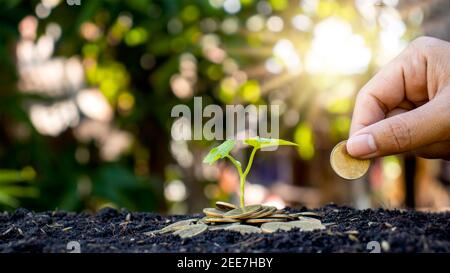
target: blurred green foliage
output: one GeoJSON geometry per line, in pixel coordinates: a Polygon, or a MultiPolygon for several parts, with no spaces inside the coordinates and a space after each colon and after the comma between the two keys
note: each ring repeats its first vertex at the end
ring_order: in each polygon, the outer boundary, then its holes
{"type": "MultiPolygon", "coordinates": [[[[293,117],[282,125],[280,137],[293,140],[299,145],[298,154],[301,160],[312,160],[318,151],[322,151],[347,135],[353,94],[376,67],[372,60],[363,72],[350,75],[330,75],[307,73],[290,74],[289,58],[274,49],[278,41],[289,38],[304,64],[314,38],[314,25],[331,16],[350,23],[354,32],[371,43],[367,45],[374,53],[378,46],[378,27],[368,28],[356,9],[353,1],[318,1],[314,11],[309,11],[302,1],[272,0],[268,1],[238,0],[240,12],[234,13],[222,8],[225,2],[216,0],[166,1],[128,0],[81,1],[81,6],[69,6],[63,1],[51,8],[49,15],[38,19],[37,36],[43,35],[49,23],[56,23],[61,28],[61,35],[55,44],[53,56],[78,57],[82,60],[87,87],[97,87],[113,109],[114,114],[113,125],[132,136],[131,147],[114,160],[105,160],[96,141],[81,142],[71,127],[57,136],[44,136],[33,125],[25,108],[35,101],[51,104],[60,99],[51,96],[21,93],[18,89],[18,77],[15,60],[15,45],[20,39],[19,24],[26,15],[36,16],[38,8],[44,1],[2,0],[0,26],[0,169],[34,169],[36,176],[20,178],[24,171],[0,173],[0,205],[7,209],[19,205],[15,197],[23,197],[21,205],[39,210],[56,208],[72,210],[95,209],[106,204],[137,210],[165,210],[167,205],[163,197],[164,185],[173,180],[202,180],[204,186],[211,182],[204,178],[188,178],[192,173],[172,165],[177,162],[170,153],[170,131],[173,121],[170,115],[171,107],[182,102],[192,107],[192,96],[202,96],[205,104],[256,104],[281,103],[284,114],[293,117]],[[285,67],[277,76],[266,71],[265,64],[268,59],[285,67]],[[23,181],[33,180],[32,188],[15,189],[15,181],[23,181]],[[275,15],[285,20],[283,31],[270,31],[270,27],[276,30],[278,20],[275,15]],[[297,18],[304,30],[296,29],[289,23],[299,14],[304,16],[297,18]],[[252,32],[261,18],[268,26],[252,32]],[[3,180],[14,184],[6,187],[3,180]]],[[[189,143],[190,151],[206,150],[208,143],[189,143]]],[[[223,197],[223,191],[216,196],[223,197]]],[[[197,157],[194,165],[200,162],[197,157]]]]}

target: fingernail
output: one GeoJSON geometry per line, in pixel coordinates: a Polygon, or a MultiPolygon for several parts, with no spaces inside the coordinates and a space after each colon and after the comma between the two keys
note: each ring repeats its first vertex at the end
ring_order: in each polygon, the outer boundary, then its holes
{"type": "Polygon", "coordinates": [[[369,134],[364,134],[360,135],[352,136],[347,142],[347,149],[349,154],[356,157],[368,155],[373,153],[377,151],[377,149],[373,136],[369,134]]]}

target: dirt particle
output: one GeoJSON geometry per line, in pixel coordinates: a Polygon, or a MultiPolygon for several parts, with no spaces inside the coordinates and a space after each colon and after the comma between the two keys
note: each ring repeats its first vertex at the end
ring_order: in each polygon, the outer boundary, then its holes
{"type": "MultiPolygon", "coordinates": [[[[175,221],[204,217],[199,214],[193,215],[163,216],[153,213],[132,213],[122,210],[118,211],[111,208],[103,209],[94,215],[83,213],[74,213],[61,211],[36,213],[21,209],[11,213],[3,213],[0,220],[0,252],[61,252],[61,245],[73,240],[79,241],[84,252],[307,252],[311,253],[324,252],[367,252],[367,242],[372,241],[380,242],[383,252],[450,252],[450,212],[440,213],[432,213],[378,209],[358,210],[352,208],[329,205],[312,211],[323,216],[323,223],[335,223],[324,230],[303,232],[298,229],[287,232],[277,232],[269,234],[244,234],[228,231],[207,231],[197,236],[184,240],[172,234],[146,236],[144,232],[160,229],[175,221]],[[70,232],[63,232],[64,228],[71,227],[70,232]],[[389,223],[392,227],[388,227],[384,223],[389,223]],[[23,237],[16,227],[22,231],[23,237]],[[126,222],[128,213],[130,219],[126,222]]],[[[288,208],[285,210],[293,213],[307,210],[306,208],[294,209],[288,208]]]]}

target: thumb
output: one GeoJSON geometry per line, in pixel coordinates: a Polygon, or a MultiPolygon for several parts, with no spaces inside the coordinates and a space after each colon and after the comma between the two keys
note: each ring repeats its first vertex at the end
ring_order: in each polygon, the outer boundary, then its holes
{"type": "Polygon", "coordinates": [[[427,103],[413,110],[390,117],[375,123],[356,132],[350,138],[347,142],[347,149],[350,155],[361,158],[369,158],[400,153],[413,150],[433,143],[450,139],[450,98],[444,96],[440,98],[436,97],[427,103]]]}

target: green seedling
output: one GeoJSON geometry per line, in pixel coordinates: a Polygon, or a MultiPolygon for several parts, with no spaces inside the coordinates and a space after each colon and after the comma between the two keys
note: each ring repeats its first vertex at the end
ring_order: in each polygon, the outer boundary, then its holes
{"type": "Polygon", "coordinates": [[[240,206],[243,207],[245,206],[245,201],[244,197],[245,187],[246,178],[251,168],[256,153],[259,149],[276,146],[297,146],[297,144],[284,140],[279,139],[263,138],[255,137],[257,138],[249,138],[244,140],[244,143],[248,145],[253,147],[245,170],[242,168],[242,164],[237,160],[230,154],[236,143],[236,140],[227,140],[220,145],[211,149],[211,150],[204,159],[203,163],[213,164],[215,162],[220,159],[227,158],[231,161],[236,168],[238,172],[240,179],[240,206]]]}

